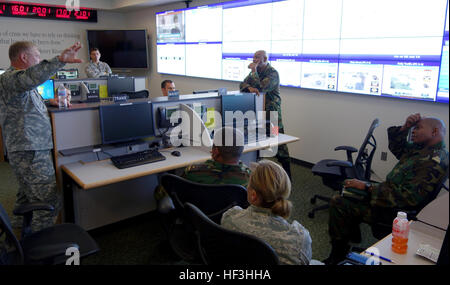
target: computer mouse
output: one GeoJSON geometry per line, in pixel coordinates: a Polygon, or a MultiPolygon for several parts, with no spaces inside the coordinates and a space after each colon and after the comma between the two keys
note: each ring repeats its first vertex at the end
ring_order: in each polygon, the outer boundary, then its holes
{"type": "Polygon", "coordinates": [[[181,153],[180,152],[175,150],[176,151],[172,151],[171,154],[171,155],[179,157],[180,155],[181,157],[181,153]]]}

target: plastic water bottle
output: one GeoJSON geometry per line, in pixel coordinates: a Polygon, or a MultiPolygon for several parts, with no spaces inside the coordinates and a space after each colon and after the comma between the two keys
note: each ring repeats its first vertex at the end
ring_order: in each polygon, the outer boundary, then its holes
{"type": "Polygon", "coordinates": [[[404,254],[407,252],[409,231],[409,223],[407,219],[407,214],[404,212],[398,212],[396,217],[393,222],[392,231],[392,251],[399,254],[404,254]]]}
{"type": "Polygon", "coordinates": [[[62,83],[60,84],[57,90],[58,98],[58,105],[60,109],[67,108],[67,101],[66,90],[62,83]]]}

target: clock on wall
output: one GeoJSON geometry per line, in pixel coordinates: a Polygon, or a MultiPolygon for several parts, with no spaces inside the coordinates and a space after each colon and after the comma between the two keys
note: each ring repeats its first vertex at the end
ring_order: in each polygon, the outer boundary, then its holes
{"type": "Polygon", "coordinates": [[[85,8],[80,8],[78,11],[74,10],[70,10],[66,9],[65,6],[53,6],[41,4],[27,4],[19,2],[11,2],[7,3],[3,2],[0,2],[0,17],[8,17],[29,18],[38,19],[61,20],[71,21],[86,22],[97,22],[97,11],[93,9],[85,8]]]}

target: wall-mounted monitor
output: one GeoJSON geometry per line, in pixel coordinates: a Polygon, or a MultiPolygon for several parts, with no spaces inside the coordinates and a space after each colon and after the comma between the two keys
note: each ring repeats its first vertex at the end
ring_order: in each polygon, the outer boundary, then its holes
{"type": "Polygon", "coordinates": [[[112,69],[123,69],[148,68],[147,34],[146,30],[87,30],[87,37],[89,50],[92,48],[98,48],[101,55],[100,61],[106,62],[112,69]]]}
{"type": "Polygon", "coordinates": [[[147,137],[155,136],[153,122],[152,107],[150,102],[140,102],[138,103],[129,103],[105,105],[100,105],[99,108],[100,126],[102,139],[102,144],[107,144],[132,141],[147,137]]]}
{"type": "Polygon", "coordinates": [[[237,81],[242,81],[249,73],[248,67],[256,50],[266,50],[270,64],[279,72],[281,86],[380,96],[413,99],[435,102],[449,102],[448,57],[449,47],[448,0],[423,1],[419,0],[380,0],[375,2],[366,0],[237,0],[197,7],[160,12],[156,13],[157,69],[159,73],[237,81]]]}

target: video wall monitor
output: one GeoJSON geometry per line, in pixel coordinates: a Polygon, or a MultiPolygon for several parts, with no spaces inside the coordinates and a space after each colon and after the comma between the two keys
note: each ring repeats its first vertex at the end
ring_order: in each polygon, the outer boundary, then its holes
{"type": "Polygon", "coordinates": [[[122,93],[125,92],[134,92],[135,90],[135,84],[134,77],[108,77],[107,80],[107,89],[108,95],[109,97],[118,96],[122,93]]]}
{"type": "Polygon", "coordinates": [[[53,79],[49,79],[42,84],[37,87],[37,90],[38,92],[41,96],[43,100],[49,100],[54,98],[55,96],[54,82],[53,79]]]}
{"type": "Polygon", "coordinates": [[[380,0],[375,3],[368,0],[237,0],[202,6],[166,11],[156,12],[157,68],[158,73],[236,81],[242,81],[249,73],[248,65],[252,62],[254,52],[265,49],[270,63],[278,72],[282,86],[330,91],[448,103],[449,92],[448,67],[449,57],[448,0],[423,1],[419,0],[380,0]],[[265,21],[255,21],[256,17],[265,21]]]}
{"type": "Polygon", "coordinates": [[[147,36],[146,30],[87,30],[87,36],[89,51],[93,48],[98,48],[101,54],[101,60],[107,63],[113,69],[136,69],[148,68],[148,59],[147,36]]]}
{"type": "Polygon", "coordinates": [[[255,95],[252,93],[238,93],[240,94],[225,95],[221,96],[222,114],[222,121],[224,126],[233,124],[234,121],[241,119],[243,120],[244,125],[248,124],[248,121],[256,121],[256,110],[255,95]],[[237,111],[241,111],[243,116],[242,118],[239,118],[238,114],[234,113],[237,111]],[[233,113],[226,113],[231,112],[233,113]]]}
{"type": "Polygon", "coordinates": [[[155,135],[153,121],[152,107],[150,102],[140,102],[138,103],[129,103],[105,105],[100,105],[99,108],[100,126],[102,139],[102,144],[107,144],[123,142],[129,142],[143,138],[153,136],[155,135]]]}

